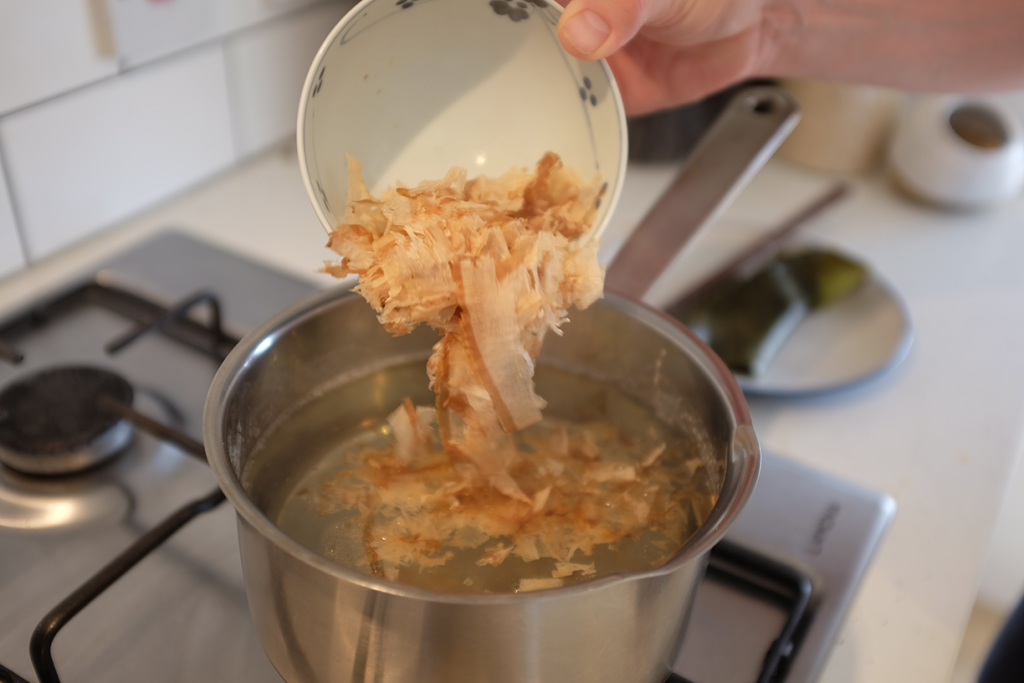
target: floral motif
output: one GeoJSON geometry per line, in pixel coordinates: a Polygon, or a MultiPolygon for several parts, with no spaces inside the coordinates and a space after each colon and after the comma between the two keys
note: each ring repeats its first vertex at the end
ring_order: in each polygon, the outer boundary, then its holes
{"type": "Polygon", "coordinates": [[[316,185],[319,192],[321,196],[323,204],[327,212],[334,212],[332,210],[326,194],[319,180],[316,180],[316,185]]]}
{"type": "Polygon", "coordinates": [[[496,14],[508,16],[512,21],[517,22],[529,18],[529,14],[526,8],[526,4],[522,2],[518,3],[521,7],[514,6],[505,0],[491,0],[489,4],[496,14]]]}
{"type": "Polygon", "coordinates": [[[320,70],[317,77],[317,81],[313,88],[311,95],[311,98],[316,96],[320,90],[322,86],[323,78],[326,68],[324,65],[320,70]]]}
{"type": "Polygon", "coordinates": [[[545,0],[490,0],[489,4],[496,14],[509,17],[515,23],[530,17],[528,10],[530,5],[540,8],[547,8],[549,3],[545,0]]]}
{"type": "Polygon", "coordinates": [[[592,88],[592,83],[589,77],[584,76],[583,81],[584,87],[579,87],[579,92],[580,96],[583,101],[589,101],[592,106],[597,106],[597,100],[596,95],[591,92],[592,88]]]}

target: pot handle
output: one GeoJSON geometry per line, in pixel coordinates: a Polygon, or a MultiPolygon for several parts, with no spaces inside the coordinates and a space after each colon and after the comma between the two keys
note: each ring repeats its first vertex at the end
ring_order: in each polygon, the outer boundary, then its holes
{"type": "Polygon", "coordinates": [[[729,103],[691,154],[677,177],[625,243],[606,271],[605,289],[634,300],[639,300],[669,265],[703,228],[713,223],[794,128],[799,119],[799,108],[794,99],[779,87],[755,86],[740,91],[729,103]]]}

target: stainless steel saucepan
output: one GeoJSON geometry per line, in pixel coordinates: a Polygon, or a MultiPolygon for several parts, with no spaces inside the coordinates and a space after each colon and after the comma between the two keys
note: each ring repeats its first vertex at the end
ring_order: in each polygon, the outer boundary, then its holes
{"type": "MultiPolygon", "coordinates": [[[[574,311],[562,337],[548,336],[537,367],[562,369],[617,389],[652,410],[665,424],[698,445],[721,491],[709,519],[674,558],[661,567],[533,593],[509,594],[452,594],[435,592],[362,574],[313,552],[275,526],[274,513],[308,457],[367,416],[385,416],[406,393],[424,392],[425,388],[396,385],[392,370],[426,360],[437,335],[425,328],[403,337],[390,337],[362,299],[336,288],[293,306],[248,335],[231,353],[214,380],[206,406],[204,433],[209,460],[221,486],[237,511],[242,564],[251,612],[263,646],[272,663],[288,683],[364,682],[399,683],[524,683],[529,682],[662,683],[678,655],[694,596],[712,546],[720,540],[750,495],[758,472],[759,452],[744,399],[729,371],[706,346],[675,321],[634,301],[611,293],[585,311],[574,311]],[[261,456],[261,444],[327,387],[342,387],[332,429],[301,435],[291,453],[272,459],[261,456]]],[[[688,237],[709,222],[795,124],[795,107],[786,95],[767,87],[740,93],[694,153],[680,177],[609,270],[607,285],[637,299],[688,237]]]]}

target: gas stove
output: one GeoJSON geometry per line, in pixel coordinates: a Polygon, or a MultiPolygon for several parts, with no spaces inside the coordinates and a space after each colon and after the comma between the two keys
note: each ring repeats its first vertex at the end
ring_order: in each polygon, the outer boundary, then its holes
{"type": "MultiPolygon", "coordinates": [[[[281,681],[260,648],[248,611],[238,555],[234,516],[206,465],[200,438],[205,394],[220,363],[240,336],[274,313],[314,292],[312,286],[176,232],[166,232],[115,258],[84,280],[76,281],[0,323],[0,629],[0,681],[20,681],[281,681]],[[15,422],[19,411],[35,418],[15,422]]],[[[807,683],[816,679],[859,583],[894,514],[893,500],[766,453],[759,482],[744,512],[712,557],[672,679],[706,683],[807,683]]]]}

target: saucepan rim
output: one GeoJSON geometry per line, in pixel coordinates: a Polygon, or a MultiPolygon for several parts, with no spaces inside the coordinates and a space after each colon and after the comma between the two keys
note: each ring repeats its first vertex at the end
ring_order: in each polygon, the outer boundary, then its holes
{"type": "Polygon", "coordinates": [[[635,317],[686,352],[713,381],[730,413],[735,429],[729,449],[735,449],[738,441],[744,441],[748,454],[741,471],[733,471],[733,457],[729,458],[722,489],[735,492],[730,499],[720,496],[709,519],[671,561],[657,568],[616,574],[567,586],[521,593],[477,594],[445,593],[367,575],[334,562],[303,546],[275,525],[249,498],[232,466],[225,447],[225,410],[250,364],[273,347],[277,340],[295,328],[358,296],[342,285],[324,291],[296,303],[269,319],[244,337],[228,356],[217,372],[209,391],[204,410],[204,439],[208,460],[221,488],[239,516],[280,550],[323,572],[366,589],[422,601],[463,605],[481,605],[553,600],[601,590],[613,585],[667,574],[706,555],[724,535],[751,495],[759,471],[760,455],[749,412],[741,390],[727,367],[708,347],[681,324],[656,309],[607,293],[599,303],[635,317]]]}

